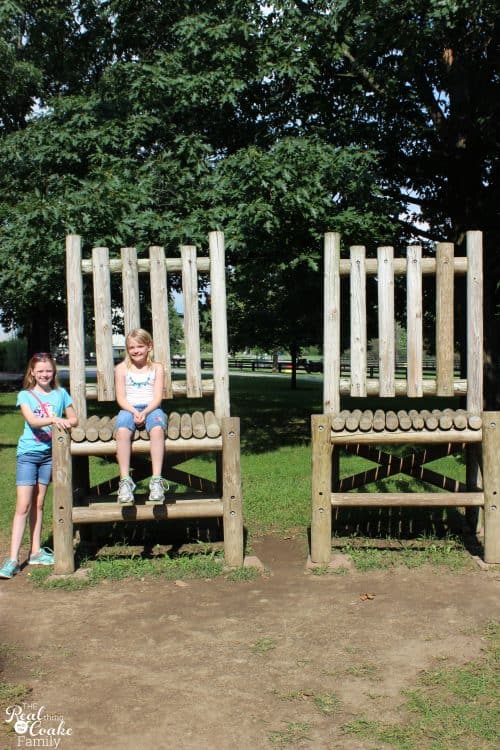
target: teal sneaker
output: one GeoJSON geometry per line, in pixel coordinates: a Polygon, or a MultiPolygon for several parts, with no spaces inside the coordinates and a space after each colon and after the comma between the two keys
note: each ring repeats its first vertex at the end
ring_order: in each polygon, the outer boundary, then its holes
{"type": "Polygon", "coordinates": [[[39,552],[35,555],[30,555],[28,562],[28,564],[33,565],[53,565],[55,561],[53,551],[48,548],[41,548],[39,552]]]}
{"type": "Polygon", "coordinates": [[[20,567],[17,562],[18,561],[8,558],[7,557],[0,568],[0,578],[6,579],[10,579],[20,571],[20,567]]]}

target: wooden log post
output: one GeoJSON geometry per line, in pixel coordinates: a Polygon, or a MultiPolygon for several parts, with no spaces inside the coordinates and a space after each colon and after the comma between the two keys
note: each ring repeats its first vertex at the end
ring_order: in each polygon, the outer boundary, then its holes
{"type": "Polygon", "coordinates": [[[74,572],[73,532],[72,511],[72,461],[70,449],[71,438],[69,432],[54,426],[52,438],[53,478],[53,530],[55,561],[54,574],[68,574],[74,572]]]}
{"type": "Polygon", "coordinates": [[[331,415],[313,415],[311,419],[312,433],[312,505],[311,528],[311,559],[313,563],[326,564],[330,563],[331,555],[332,512],[331,503],[332,462],[331,427],[331,415]]]}
{"type": "Polygon", "coordinates": [[[223,417],[222,422],[222,440],[223,444],[222,461],[223,487],[223,514],[224,536],[224,551],[226,564],[231,567],[241,567],[243,563],[243,520],[240,457],[240,420],[236,417],[223,417]]]}
{"type": "Polygon", "coordinates": [[[67,235],[66,240],[66,263],[68,326],[69,372],[73,404],[80,420],[84,420],[87,416],[85,358],[84,344],[85,340],[83,292],[83,283],[81,271],[81,237],[77,235],[67,235]]]}
{"type": "MultiPolygon", "coordinates": [[[[73,506],[82,506],[86,504],[90,486],[90,471],[89,456],[72,456],[72,463],[73,506]]],[[[81,526],[75,529],[75,537],[77,542],[91,542],[94,537],[94,528],[86,526],[86,527],[81,526]]]]}
{"type": "Polygon", "coordinates": [[[423,396],[423,324],[422,269],[422,250],[420,245],[407,247],[407,375],[407,395],[412,398],[423,396]]]}
{"type": "Polygon", "coordinates": [[[486,563],[500,564],[500,412],[485,412],[483,416],[483,471],[484,493],[484,559],[486,563]]]}
{"type": "MultiPolygon", "coordinates": [[[[483,282],[482,233],[478,231],[469,231],[466,236],[468,269],[467,274],[467,355],[467,408],[469,427],[477,430],[477,418],[484,409],[483,398],[483,282]]],[[[483,478],[481,474],[481,450],[479,445],[471,445],[466,448],[466,480],[468,488],[483,487],[483,478]]],[[[466,518],[469,526],[480,536],[484,530],[484,509],[466,510],[466,518]]]]}

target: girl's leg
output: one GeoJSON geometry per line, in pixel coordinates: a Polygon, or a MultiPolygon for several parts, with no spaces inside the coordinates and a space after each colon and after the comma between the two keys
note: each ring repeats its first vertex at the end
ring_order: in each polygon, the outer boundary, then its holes
{"type": "Polygon", "coordinates": [[[16,490],[16,507],[12,527],[12,532],[10,554],[11,559],[18,561],[21,544],[25,529],[28,516],[31,508],[36,487],[31,485],[17,485],[16,490]]]}
{"type": "Polygon", "coordinates": [[[39,483],[34,488],[33,498],[30,510],[30,518],[31,554],[33,556],[37,555],[40,550],[40,545],[44,502],[47,490],[47,485],[39,483]]]}
{"type": "Polygon", "coordinates": [[[152,428],[149,433],[150,441],[150,449],[152,465],[152,476],[161,476],[165,450],[165,433],[162,427],[157,426],[152,428]]]}
{"type": "Polygon", "coordinates": [[[120,472],[120,478],[128,477],[129,475],[130,468],[131,446],[132,434],[128,428],[119,428],[115,434],[117,445],[117,460],[120,472]]]}

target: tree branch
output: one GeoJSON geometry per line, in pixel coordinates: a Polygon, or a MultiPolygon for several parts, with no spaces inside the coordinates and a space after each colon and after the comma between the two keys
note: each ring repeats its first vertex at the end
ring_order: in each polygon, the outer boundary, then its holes
{"type": "MultiPolygon", "coordinates": [[[[431,119],[436,128],[441,131],[447,122],[446,116],[436,100],[424,72],[417,69],[414,73],[415,81],[419,89],[421,95],[421,99],[431,119]]],[[[369,85],[371,89],[386,98],[386,89],[377,82],[372,72],[362,66],[354,56],[346,43],[343,43],[341,47],[342,54],[351,64],[356,73],[369,85]]]]}
{"type": "Polygon", "coordinates": [[[376,92],[385,97],[386,93],[383,87],[378,84],[370,71],[369,71],[360,64],[352,54],[347,44],[343,43],[341,46],[341,51],[344,56],[351,64],[355,70],[370,86],[376,92]]]}

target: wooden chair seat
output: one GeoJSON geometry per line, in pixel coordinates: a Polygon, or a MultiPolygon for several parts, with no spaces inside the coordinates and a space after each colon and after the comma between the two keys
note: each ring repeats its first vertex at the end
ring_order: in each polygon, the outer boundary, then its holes
{"type": "MultiPolygon", "coordinates": [[[[220,422],[212,411],[202,412],[196,411],[191,414],[187,413],[172,412],[168,413],[167,440],[172,441],[187,439],[218,438],[221,434],[221,427],[220,422]]],[[[87,442],[92,443],[99,441],[108,442],[114,439],[115,417],[101,417],[93,416],[71,430],[71,440],[77,443],[87,442]]],[[[149,441],[149,436],[146,430],[136,430],[133,440],[149,441]]]]}
{"type": "Polygon", "coordinates": [[[482,442],[482,416],[460,409],[430,410],[400,410],[396,412],[391,410],[356,410],[344,410],[331,415],[331,443],[411,443],[444,442],[449,443],[482,442]]]}

